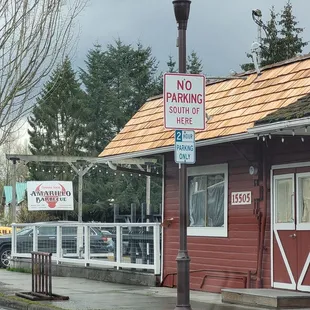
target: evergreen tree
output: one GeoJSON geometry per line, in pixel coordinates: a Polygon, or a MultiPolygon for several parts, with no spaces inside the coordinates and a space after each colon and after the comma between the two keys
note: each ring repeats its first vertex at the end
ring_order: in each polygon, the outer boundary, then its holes
{"type": "MultiPolygon", "coordinates": [[[[72,68],[70,60],[67,56],[63,63],[54,70],[49,80],[43,87],[40,95],[36,100],[36,104],[33,109],[32,114],[28,119],[30,127],[28,131],[30,138],[30,151],[34,155],[73,156],[78,156],[85,155],[84,144],[84,138],[86,135],[85,125],[82,121],[81,116],[84,115],[85,105],[85,94],[81,89],[78,81],[72,68]]],[[[29,163],[30,180],[73,180],[76,173],[71,173],[71,168],[66,164],[61,165],[53,163],[29,163]]],[[[76,186],[77,185],[74,181],[73,185],[75,189],[74,192],[77,193],[76,186]]],[[[62,214],[53,212],[54,216],[61,216],[62,214]]]]}
{"type": "Polygon", "coordinates": [[[172,56],[170,54],[169,57],[167,64],[168,68],[168,72],[171,73],[176,73],[177,71],[176,66],[176,62],[174,61],[172,56]]]}
{"type": "MultiPolygon", "coordinates": [[[[148,98],[154,95],[158,95],[162,86],[157,75],[157,61],[153,56],[149,47],[145,48],[140,44],[135,48],[130,45],[123,44],[121,40],[117,40],[114,44],[110,44],[104,51],[100,46],[95,46],[87,55],[85,70],[81,70],[81,79],[84,85],[87,99],[87,113],[84,113],[84,121],[86,125],[87,139],[84,139],[84,148],[92,155],[97,156],[114,136],[118,132],[122,129],[127,122],[137,111],[148,98]]],[[[114,173],[108,168],[98,168],[90,171],[84,179],[83,204],[83,219],[113,222],[113,203],[118,203],[124,206],[134,202],[138,204],[145,202],[145,177],[127,173],[114,173]]],[[[162,195],[159,190],[157,196],[162,195]]]]}
{"type": "Polygon", "coordinates": [[[277,23],[276,19],[277,17],[278,16],[276,15],[274,5],[270,11],[270,20],[268,21],[266,29],[267,35],[263,40],[263,45],[261,49],[261,65],[263,66],[271,64],[277,62],[281,61],[280,44],[280,39],[278,36],[277,23]]]}
{"type": "MultiPolygon", "coordinates": [[[[260,52],[261,65],[263,66],[275,63],[292,58],[301,53],[303,49],[308,43],[303,41],[300,35],[303,31],[303,28],[297,28],[298,22],[292,12],[292,5],[290,1],[288,1],[281,14],[280,22],[276,21],[279,14],[276,14],[274,7],[270,10],[270,18],[265,29],[266,37],[262,41],[260,52]]],[[[253,63],[248,63],[241,65],[241,69],[245,71],[254,69],[253,63]]],[[[252,55],[247,53],[247,57],[252,59],[252,55]]]]}
{"type": "Polygon", "coordinates": [[[159,83],[159,78],[156,74],[157,70],[157,61],[153,56],[149,47],[145,48],[139,43],[136,49],[129,45],[122,44],[121,40],[117,40],[114,45],[110,44],[104,54],[105,73],[107,80],[107,86],[108,90],[106,94],[106,99],[110,107],[113,107],[111,117],[113,128],[115,133],[119,132],[129,120],[150,96],[158,95],[159,83]]]}
{"type": "Polygon", "coordinates": [[[81,122],[81,116],[84,112],[85,95],[81,89],[71,65],[70,61],[67,57],[62,65],[61,65],[53,72],[49,81],[44,85],[40,95],[37,99],[31,115],[28,119],[30,127],[28,131],[30,138],[30,150],[32,154],[37,155],[83,155],[84,151],[82,149],[85,132],[85,127],[81,122]]]}
{"type": "Polygon", "coordinates": [[[192,51],[190,55],[188,56],[187,63],[187,73],[194,74],[199,74],[201,73],[203,68],[201,59],[200,59],[195,51],[192,51]]]}
{"type": "MultiPolygon", "coordinates": [[[[202,60],[200,59],[195,51],[192,51],[190,55],[188,55],[187,59],[186,70],[187,68],[187,73],[194,74],[199,74],[202,72],[203,68],[202,64],[202,60]]],[[[176,67],[176,61],[174,61],[173,57],[170,55],[167,62],[168,71],[166,72],[173,73],[178,72],[178,70],[176,67]]]]}
{"type": "Polygon", "coordinates": [[[86,70],[80,69],[80,76],[81,80],[84,85],[87,98],[87,104],[84,111],[83,118],[85,124],[87,124],[87,139],[85,139],[85,147],[87,150],[89,156],[97,156],[105,147],[113,137],[114,135],[111,125],[112,124],[111,119],[113,108],[106,99],[106,96],[108,92],[108,84],[106,71],[104,54],[100,45],[95,45],[93,49],[89,50],[85,60],[86,70]]]}
{"type": "Polygon", "coordinates": [[[284,8],[281,15],[281,19],[279,23],[281,27],[280,33],[282,37],[281,38],[281,57],[283,60],[291,58],[296,56],[301,53],[303,49],[308,43],[303,41],[299,35],[303,32],[303,28],[297,27],[298,23],[295,16],[293,14],[292,9],[292,5],[290,1],[288,1],[284,8]]]}

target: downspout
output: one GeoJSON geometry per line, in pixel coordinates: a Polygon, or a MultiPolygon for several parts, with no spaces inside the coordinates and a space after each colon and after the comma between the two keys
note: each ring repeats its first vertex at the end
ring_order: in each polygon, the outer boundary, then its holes
{"type": "Polygon", "coordinates": [[[262,273],[263,261],[265,236],[267,217],[267,170],[266,147],[264,143],[261,149],[263,156],[262,155],[263,166],[262,164],[263,174],[263,191],[262,212],[261,227],[260,234],[259,249],[257,265],[257,271],[256,288],[263,288],[262,273]]]}

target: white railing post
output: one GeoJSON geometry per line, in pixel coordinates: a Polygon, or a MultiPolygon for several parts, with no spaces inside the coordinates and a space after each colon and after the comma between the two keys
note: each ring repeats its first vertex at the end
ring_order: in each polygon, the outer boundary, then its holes
{"type": "Polygon", "coordinates": [[[117,225],[119,226],[116,226],[116,256],[117,270],[119,270],[121,262],[121,250],[122,246],[121,237],[121,226],[117,225]]]}
{"type": "Polygon", "coordinates": [[[12,224],[12,237],[11,254],[11,258],[14,258],[16,256],[17,250],[17,239],[16,228],[15,224],[12,224]]]}
{"type": "Polygon", "coordinates": [[[33,226],[33,251],[38,251],[38,232],[36,226],[33,226]]]}
{"type": "Polygon", "coordinates": [[[60,262],[61,257],[62,259],[62,228],[61,226],[57,226],[57,231],[56,248],[56,256],[57,264],[61,263],[60,262]]]}
{"type": "Polygon", "coordinates": [[[159,225],[154,225],[153,228],[153,232],[154,252],[154,274],[159,275],[160,273],[160,229],[159,225]]]}
{"type": "Polygon", "coordinates": [[[85,232],[84,239],[85,237],[84,250],[84,254],[85,266],[87,266],[89,265],[90,253],[90,227],[88,226],[84,226],[85,232]]]}

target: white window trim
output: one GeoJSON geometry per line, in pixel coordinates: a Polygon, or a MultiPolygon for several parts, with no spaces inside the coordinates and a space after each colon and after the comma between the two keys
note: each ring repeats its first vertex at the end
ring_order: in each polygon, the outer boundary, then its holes
{"type": "Polygon", "coordinates": [[[295,214],[294,216],[295,208],[295,201],[294,197],[295,189],[294,172],[289,174],[277,175],[274,176],[274,187],[273,185],[274,191],[274,212],[273,223],[275,231],[276,230],[295,230],[295,214]],[[276,222],[277,218],[277,202],[276,198],[277,196],[277,192],[276,181],[278,180],[282,180],[285,179],[290,179],[292,180],[292,184],[293,194],[291,199],[292,199],[293,222],[291,223],[278,223],[276,222]]]}
{"type": "Polygon", "coordinates": [[[310,173],[308,172],[304,172],[306,173],[296,173],[296,212],[297,219],[296,224],[296,230],[310,230],[310,223],[304,223],[300,222],[300,218],[299,199],[299,190],[300,192],[299,183],[299,179],[306,177],[310,177],[310,173]]]}
{"type": "MultiPolygon", "coordinates": [[[[195,236],[218,237],[228,237],[228,164],[226,163],[224,164],[198,166],[192,167],[187,169],[187,176],[195,176],[213,174],[224,174],[224,227],[187,227],[187,236],[195,236]]],[[[187,193],[188,191],[188,177],[187,179],[187,193]]]]}

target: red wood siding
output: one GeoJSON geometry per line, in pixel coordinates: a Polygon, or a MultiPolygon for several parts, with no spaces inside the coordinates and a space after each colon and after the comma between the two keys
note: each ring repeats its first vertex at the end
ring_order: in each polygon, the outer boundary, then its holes
{"type": "MultiPolygon", "coordinates": [[[[190,268],[191,272],[190,278],[191,284],[191,289],[215,292],[219,292],[222,287],[244,287],[243,280],[237,277],[226,277],[227,273],[232,271],[241,272],[256,271],[259,231],[259,222],[254,214],[254,204],[246,206],[230,206],[231,191],[252,191],[254,188],[254,178],[248,174],[250,164],[248,159],[252,162],[257,162],[256,154],[257,154],[256,144],[247,143],[237,145],[243,155],[245,155],[247,159],[243,158],[241,154],[232,145],[223,145],[205,148],[199,148],[197,154],[197,166],[203,165],[228,163],[229,177],[228,185],[229,189],[228,222],[228,238],[204,237],[188,237],[188,247],[191,260],[190,268]],[[208,275],[203,284],[203,279],[208,272],[206,271],[196,272],[196,270],[213,270],[216,274],[208,275]]],[[[179,205],[178,204],[178,167],[174,162],[172,152],[165,156],[165,174],[166,178],[165,183],[165,219],[174,218],[173,224],[164,230],[164,276],[165,277],[164,285],[169,285],[176,284],[176,276],[167,275],[176,272],[176,258],[179,245],[178,212],[179,205]]],[[[266,273],[270,268],[270,258],[264,257],[264,266],[266,273]]]]}

